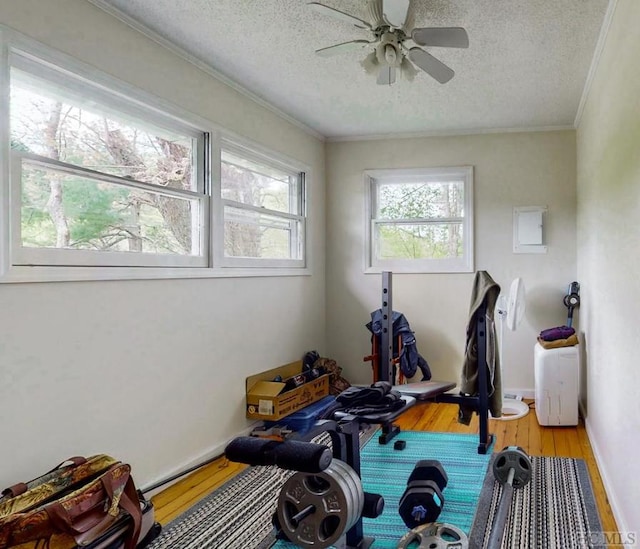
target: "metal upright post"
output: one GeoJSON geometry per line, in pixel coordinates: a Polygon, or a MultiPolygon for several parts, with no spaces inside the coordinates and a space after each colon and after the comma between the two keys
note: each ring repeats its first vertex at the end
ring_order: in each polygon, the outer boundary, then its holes
{"type": "Polygon", "coordinates": [[[395,382],[393,371],[393,332],[392,325],[393,321],[392,316],[393,312],[392,305],[392,273],[385,270],[382,274],[382,330],[380,346],[380,380],[389,382],[393,385],[395,382]]]}
{"type": "Polygon", "coordinates": [[[479,439],[478,453],[482,454],[486,454],[491,443],[492,438],[488,431],[489,385],[486,356],[487,348],[487,333],[486,313],[487,311],[486,302],[483,302],[476,314],[477,354],[478,380],[478,408],[477,410],[479,418],[479,439]]]}

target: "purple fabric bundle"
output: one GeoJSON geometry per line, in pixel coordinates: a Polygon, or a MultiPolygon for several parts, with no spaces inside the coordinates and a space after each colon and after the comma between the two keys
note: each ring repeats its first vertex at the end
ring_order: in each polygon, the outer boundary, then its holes
{"type": "Polygon", "coordinates": [[[575,334],[574,328],[566,326],[560,326],[541,331],[540,338],[545,341],[555,341],[561,339],[566,339],[575,334]]]}

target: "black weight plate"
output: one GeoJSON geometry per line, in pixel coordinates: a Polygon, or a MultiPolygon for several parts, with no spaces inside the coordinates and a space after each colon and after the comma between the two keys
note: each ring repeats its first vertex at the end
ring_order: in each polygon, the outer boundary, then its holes
{"type": "Polygon", "coordinates": [[[531,480],[532,472],[532,466],[530,458],[521,447],[511,446],[504,449],[496,455],[493,464],[493,472],[495,479],[503,485],[507,483],[510,470],[514,469],[514,475],[512,484],[514,488],[520,488],[526,485],[531,480]]]}
{"type": "Polygon", "coordinates": [[[413,481],[414,486],[406,489],[399,503],[399,515],[408,528],[413,528],[419,525],[435,521],[441,513],[444,503],[444,499],[438,486],[432,481],[413,481]],[[414,517],[414,509],[421,506],[424,510],[424,517],[414,517]]]}
{"type": "MultiPolygon", "coordinates": [[[[410,489],[417,488],[415,489],[425,488],[429,488],[433,489],[434,493],[437,497],[440,502],[440,507],[443,507],[445,499],[443,493],[439,487],[434,481],[430,480],[414,480],[409,483],[407,488],[410,489]]],[[[438,503],[437,499],[435,503],[438,503]]]]}
{"type": "Polygon", "coordinates": [[[432,480],[439,486],[441,490],[444,490],[448,482],[448,477],[441,463],[437,460],[419,460],[416,464],[407,482],[408,484],[415,480],[432,480]]]}

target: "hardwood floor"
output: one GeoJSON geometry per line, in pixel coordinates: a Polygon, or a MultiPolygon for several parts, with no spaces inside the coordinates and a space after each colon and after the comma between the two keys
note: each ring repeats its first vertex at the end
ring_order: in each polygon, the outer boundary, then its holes
{"type": "MultiPolygon", "coordinates": [[[[530,456],[550,456],[580,458],[587,462],[604,532],[615,532],[617,528],[582,420],[578,427],[539,427],[534,410],[525,417],[517,420],[505,421],[490,421],[490,430],[496,437],[494,448],[498,451],[509,445],[518,445],[525,449],[530,456]]],[[[221,458],[185,478],[152,498],[155,508],[157,520],[163,524],[167,523],[242,470],[246,467],[221,458]]],[[[396,422],[403,430],[472,433],[478,433],[478,419],[475,415],[469,427],[457,423],[457,405],[427,403],[413,407],[405,412],[396,422]]]]}

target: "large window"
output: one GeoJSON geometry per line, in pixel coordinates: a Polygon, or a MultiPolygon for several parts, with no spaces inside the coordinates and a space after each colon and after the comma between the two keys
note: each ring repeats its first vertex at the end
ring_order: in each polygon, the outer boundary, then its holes
{"type": "Polygon", "coordinates": [[[473,270],[473,226],[472,167],[459,168],[437,168],[385,170],[372,170],[365,173],[368,212],[367,243],[367,270],[377,272],[382,269],[403,272],[469,272],[473,270]]]}
{"type": "Polygon", "coordinates": [[[205,133],[135,105],[72,75],[14,52],[10,58],[10,116],[12,211],[14,215],[12,260],[15,265],[172,266],[207,266],[207,199],[204,182],[205,133]]]}
{"type": "Polygon", "coordinates": [[[61,280],[265,275],[306,273],[306,199],[305,178],[308,168],[240,138],[233,137],[210,122],[119,81],[69,57],[0,28],[0,162],[0,281],[61,280]]]}
{"type": "Polygon", "coordinates": [[[304,266],[305,205],[304,200],[304,173],[274,158],[262,156],[256,151],[223,140],[221,155],[222,239],[221,249],[223,265],[248,266],[304,266]]]}

